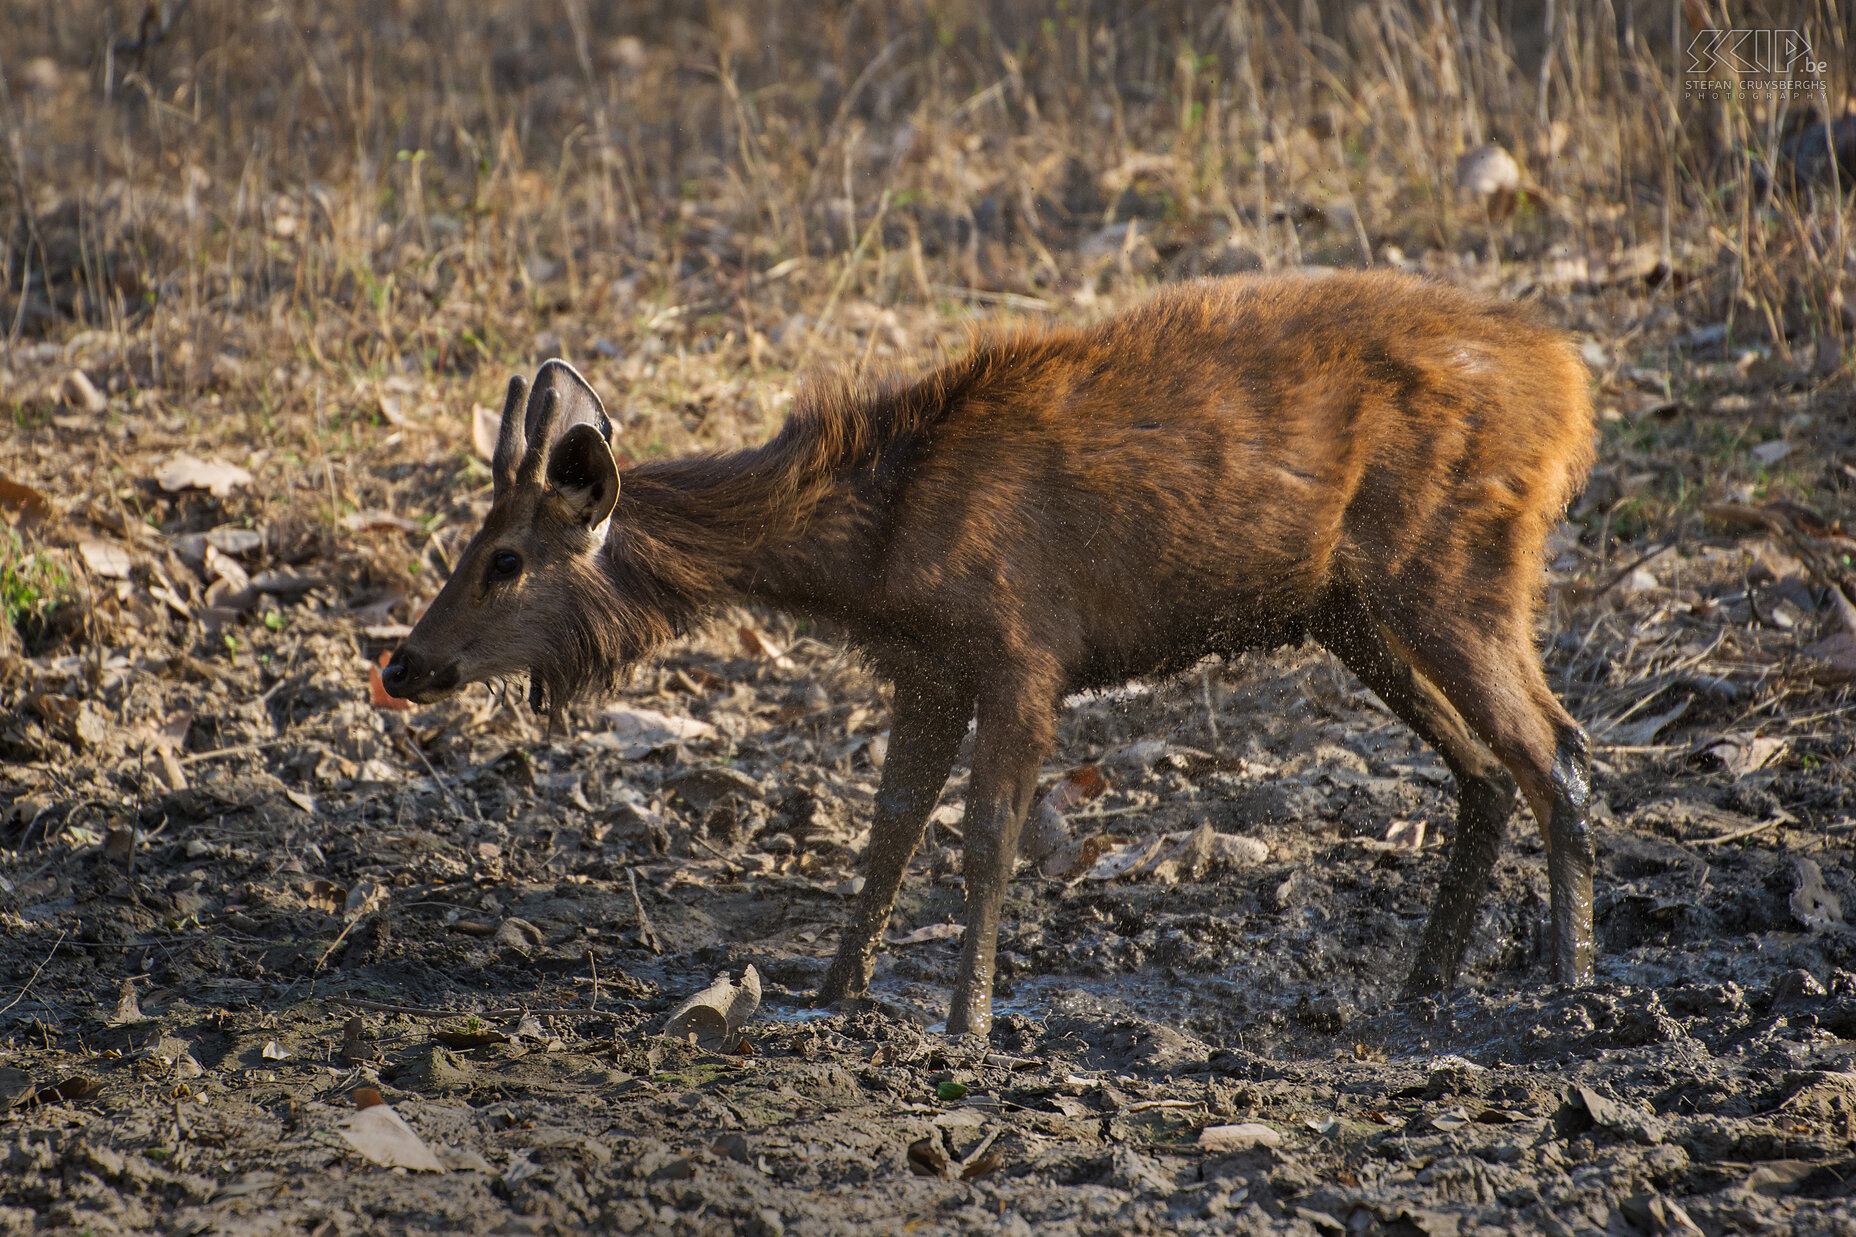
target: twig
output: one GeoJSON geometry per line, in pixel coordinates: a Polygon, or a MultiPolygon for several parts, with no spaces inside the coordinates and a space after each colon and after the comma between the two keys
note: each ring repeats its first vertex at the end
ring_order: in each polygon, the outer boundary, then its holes
{"type": "Polygon", "coordinates": [[[1770,829],[1784,822],[1781,818],[1775,817],[1754,825],[1719,836],[1695,840],[1692,844],[1699,846],[1710,846],[1738,840],[1770,829]]]}
{"type": "Polygon", "coordinates": [[[246,754],[281,746],[294,740],[286,738],[268,740],[237,745],[205,752],[193,753],[178,759],[182,766],[219,758],[246,754]]]}
{"type": "Polygon", "coordinates": [[[369,1012],[425,1017],[443,1018],[481,1016],[473,1011],[442,1010],[425,1007],[403,1005],[336,996],[328,998],[334,1004],[369,1012]]]}
{"type": "MultiPolygon", "coordinates": [[[[464,816],[463,810],[445,782],[413,736],[408,732],[407,744],[417,755],[428,771],[456,816],[461,820],[464,816]]],[[[476,818],[482,820],[480,813],[476,818]]]]}
{"type": "Polygon", "coordinates": [[[731,872],[741,872],[741,866],[703,839],[692,835],[691,840],[705,849],[722,861],[731,872]]]}
{"type": "Polygon", "coordinates": [[[655,954],[661,954],[661,945],[642,904],[638,888],[635,868],[627,867],[627,872],[630,894],[638,921],[641,941],[655,954]]]}
{"type": "Polygon", "coordinates": [[[368,914],[358,914],[347,922],[337,936],[318,959],[314,970],[319,971],[326,963],[328,959],[337,947],[341,945],[348,935],[359,924],[372,916],[368,914]]]}
{"type": "Polygon", "coordinates": [[[1674,541],[1659,545],[1616,572],[1612,577],[1593,594],[1591,600],[1595,600],[1602,597],[1640,567],[1674,547],[1674,541]]]}
{"type": "Polygon", "coordinates": [[[38,978],[55,954],[69,930],[61,930],[58,938],[44,959],[33,972],[19,994],[4,1006],[0,1006],[0,1013],[4,1013],[19,1003],[30,991],[38,978]]]}

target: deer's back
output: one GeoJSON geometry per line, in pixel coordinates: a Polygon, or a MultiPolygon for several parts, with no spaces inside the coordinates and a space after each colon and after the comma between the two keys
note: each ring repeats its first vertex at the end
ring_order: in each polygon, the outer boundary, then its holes
{"type": "Polygon", "coordinates": [[[1338,581],[1372,589],[1397,605],[1399,590],[1456,589],[1466,605],[1531,606],[1543,536],[1588,466],[1592,425],[1584,370],[1564,338],[1514,309],[1396,274],[1335,274],[1186,284],[1099,326],[996,339],[970,360],[947,413],[915,443],[886,509],[881,592],[885,621],[961,628],[990,653],[1051,655],[1079,681],[1123,677],[1170,663],[1188,664],[1207,650],[1294,638],[1302,617],[1338,581]]]}

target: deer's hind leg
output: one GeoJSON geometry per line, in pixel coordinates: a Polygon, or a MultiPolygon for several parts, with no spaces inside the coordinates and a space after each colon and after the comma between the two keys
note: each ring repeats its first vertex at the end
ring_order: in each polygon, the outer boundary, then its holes
{"type": "Polygon", "coordinates": [[[1453,598],[1450,605],[1415,605],[1387,609],[1384,620],[1388,646],[1438,689],[1478,739],[1506,766],[1530,804],[1547,846],[1555,980],[1564,985],[1582,985],[1591,982],[1595,954],[1592,919],[1594,853],[1587,815],[1590,792],[1590,759],[1586,735],[1551,693],[1534,648],[1529,608],[1475,604],[1475,599],[1453,598]]]}
{"type": "Polygon", "coordinates": [[[1498,759],[1472,732],[1452,704],[1397,651],[1397,644],[1364,606],[1342,601],[1330,608],[1313,627],[1313,634],[1401,719],[1440,755],[1455,778],[1459,801],[1458,824],[1443,880],[1404,991],[1409,996],[1447,991],[1458,975],[1516,798],[1516,783],[1498,759]]]}

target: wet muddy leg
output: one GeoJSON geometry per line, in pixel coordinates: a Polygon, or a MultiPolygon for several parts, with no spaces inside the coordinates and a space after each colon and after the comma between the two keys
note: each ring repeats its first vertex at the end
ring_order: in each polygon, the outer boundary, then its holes
{"type": "Polygon", "coordinates": [[[1555,979],[1562,984],[1579,987],[1592,982],[1595,953],[1592,918],[1594,853],[1588,818],[1591,780],[1589,748],[1586,736],[1577,726],[1568,724],[1560,727],[1550,782],[1551,800],[1546,826],[1555,979]]]}
{"type": "Polygon", "coordinates": [[[1035,788],[1038,771],[1051,743],[1054,695],[1042,691],[1002,699],[981,698],[964,833],[963,871],[967,909],[966,931],[947,1027],[947,1033],[985,1035],[990,1029],[998,931],[1005,895],[1016,859],[1019,837],[1035,788]]]}
{"type": "Polygon", "coordinates": [[[892,712],[891,737],[879,787],[866,860],[865,885],[817,998],[824,1005],[865,993],[870,979],[877,940],[889,920],[902,879],[948,776],[967,725],[971,702],[960,693],[939,686],[897,682],[892,712]]]}
{"type": "Polygon", "coordinates": [[[1472,734],[1456,709],[1396,651],[1396,644],[1363,607],[1341,605],[1316,630],[1317,637],[1403,721],[1440,755],[1456,780],[1459,804],[1457,829],[1445,873],[1415,961],[1405,985],[1405,996],[1426,995],[1447,990],[1457,978],[1516,798],[1516,783],[1493,754],[1472,734]]]}

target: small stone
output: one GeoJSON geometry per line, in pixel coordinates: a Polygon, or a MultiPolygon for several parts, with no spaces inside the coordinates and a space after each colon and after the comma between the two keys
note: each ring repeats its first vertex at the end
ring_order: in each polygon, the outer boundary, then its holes
{"type": "Polygon", "coordinates": [[[1200,1132],[1199,1144],[1203,1149],[1213,1152],[1227,1152],[1263,1147],[1276,1147],[1282,1144],[1282,1135],[1272,1127],[1260,1123],[1249,1122],[1207,1127],[1200,1132]]]}

